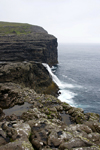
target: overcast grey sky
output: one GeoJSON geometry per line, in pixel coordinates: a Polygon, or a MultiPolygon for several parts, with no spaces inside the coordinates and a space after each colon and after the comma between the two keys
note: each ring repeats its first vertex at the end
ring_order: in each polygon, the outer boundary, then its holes
{"type": "Polygon", "coordinates": [[[19,22],[28,23],[41,26],[48,31],[48,33],[52,34],[58,38],[58,42],[61,43],[100,43],[100,0],[0,0],[0,21],[19,22]]]}

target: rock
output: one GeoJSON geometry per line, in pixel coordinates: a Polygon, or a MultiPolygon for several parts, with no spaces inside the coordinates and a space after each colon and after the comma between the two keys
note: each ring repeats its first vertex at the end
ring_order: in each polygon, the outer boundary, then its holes
{"type": "Polygon", "coordinates": [[[78,124],[85,122],[87,119],[86,115],[82,114],[84,113],[78,112],[76,116],[74,117],[76,118],[72,117],[71,119],[77,123],[80,123],[78,124]],[[72,118],[73,118],[74,119],[72,119],[72,118]]]}
{"type": "Polygon", "coordinates": [[[59,147],[60,150],[69,149],[83,147],[88,146],[92,146],[92,143],[85,140],[83,140],[79,138],[73,138],[68,142],[62,143],[59,147]]]}
{"type": "Polygon", "coordinates": [[[18,95],[15,91],[14,93],[12,89],[12,91],[8,88],[10,87],[0,86],[0,107],[5,108],[6,108],[10,107],[14,105],[14,103],[16,103],[18,96],[18,95]]]}
{"type": "Polygon", "coordinates": [[[1,125],[1,129],[0,134],[3,136],[1,137],[7,141],[1,140],[0,143],[0,150],[11,150],[15,149],[20,150],[26,149],[29,150],[33,150],[33,148],[30,142],[29,141],[29,137],[31,133],[31,129],[30,127],[27,123],[23,123],[23,121],[13,121],[9,122],[6,122],[2,124],[1,125]]]}
{"type": "Polygon", "coordinates": [[[61,144],[62,140],[59,138],[58,137],[58,136],[60,133],[61,132],[62,135],[62,132],[60,131],[57,132],[58,131],[53,130],[50,134],[48,138],[48,145],[51,147],[57,147],[61,144]]]}
{"type": "Polygon", "coordinates": [[[32,143],[35,148],[40,149],[46,146],[48,146],[52,148],[55,147],[59,147],[60,144],[65,137],[64,134],[65,134],[62,130],[62,129],[58,127],[55,123],[53,123],[46,119],[39,119],[38,121],[34,122],[35,121],[30,121],[28,122],[31,127],[32,131],[31,140],[32,143]]]}
{"type": "Polygon", "coordinates": [[[57,111],[58,110],[54,107],[50,107],[52,108],[49,108],[49,110],[56,113],[57,111]]]}
{"type": "Polygon", "coordinates": [[[56,108],[52,106],[51,108],[50,104],[48,107],[44,107],[42,110],[42,112],[46,114],[48,119],[50,119],[57,118],[55,119],[59,118],[59,114],[56,109],[56,108]]]}
{"type": "Polygon", "coordinates": [[[56,106],[57,111],[63,111],[63,107],[61,105],[59,106],[60,105],[56,106]]]}
{"type": "Polygon", "coordinates": [[[71,150],[99,150],[99,147],[93,146],[89,147],[86,147],[74,148],[71,150]]]}
{"type": "Polygon", "coordinates": [[[0,129],[0,146],[3,145],[7,144],[6,136],[6,132],[3,131],[1,127],[0,129]]]}
{"type": "MultiPolygon", "coordinates": [[[[66,128],[65,126],[65,129],[58,125],[57,127],[54,121],[52,124],[51,122],[45,119],[40,119],[36,121],[28,121],[32,129],[31,141],[34,147],[38,149],[42,149],[48,147],[46,146],[50,146],[48,148],[66,149],[71,149],[76,147],[77,148],[84,147],[88,148],[92,146],[95,146],[97,148],[98,143],[95,142],[99,141],[99,134],[96,134],[98,135],[93,138],[96,140],[90,140],[92,139],[91,135],[92,131],[88,126],[82,125],[71,125],[68,127],[66,128]]],[[[95,135],[94,133],[93,136],[95,135]]]]}
{"type": "Polygon", "coordinates": [[[1,107],[0,110],[0,121],[2,121],[5,117],[5,115],[1,107]]]}
{"type": "Polygon", "coordinates": [[[18,119],[18,117],[14,114],[13,114],[9,116],[6,116],[6,120],[9,121],[14,121],[18,119]]]}
{"type": "MultiPolygon", "coordinates": [[[[33,61],[47,63],[52,66],[58,63],[57,59],[57,38],[56,38],[52,35],[48,34],[46,30],[45,30],[41,27],[28,24],[11,23],[5,22],[0,22],[0,61],[14,61],[12,62],[19,61],[33,61]]],[[[29,76],[32,77],[32,75],[29,76]]]]}
{"type": "Polygon", "coordinates": [[[100,134],[95,132],[93,133],[88,134],[88,139],[97,144],[99,144],[100,142],[100,134]]]}
{"type": "Polygon", "coordinates": [[[0,137],[0,146],[7,144],[6,140],[2,137],[0,137]]]}
{"type": "Polygon", "coordinates": [[[14,141],[16,142],[11,142],[3,146],[0,146],[0,150],[15,150],[13,149],[18,150],[24,150],[22,149],[26,150],[24,149],[30,150],[34,150],[34,149],[29,141],[14,141]]]}
{"type": "Polygon", "coordinates": [[[89,121],[98,121],[99,123],[100,115],[99,114],[93,113],[86,113],[87,116],[89,121]]]}
{"type": "Polygon", "coordinates": [[[58,91],[59,89],[57,85],[52,81],[52,82],[45,91],[44,94],[53,95],[56,97],[58,97],[58,91]]]}
{"type": "Polygon", "coordinates": [[[36,108],[32,109],[30,109],[26,112],[23,113],[21,117],[24,121],[33,120],[34,119],[47,118],[47,116],[43,113],[42,113],[36,108]]]}
{"type": "Polygon", "coordinates": [[[65,111],[67,111],[72,107],[67,103],[62,103],[62,105],[65,111]]]}
{"type": "Polygon", "coordinates": [[[85,115],[83,109],[79,108],[70,107],[70,109],[66,112],[71,115],[71,121],[74,122],[79,123],[83,123],[88,120],[88,118],[86,114],[85,115]]]}
{"type": "MultiPolygon", "coordinates": [[[[78,108],[74,108],[70,106],[70,108],[67,112],[67,115],[65,112],[65,108],[67,108],[63,106],[66,104],[61,103],[58,99],[53,96],[50,95],[38,94],[32,89],[24,87],[18,84],[12,83],[3,83],[5,84],[0,83],[1,88],[3,89],[7,89],[11,92],[15,93],[19,103],[21,97],[23,100],[32,104],[31,108],[30,108],[19,117],[13,114],[10,116],[6,116],[4,121],[0,123],[1,128],[0,135],[1,140],[1,144],[0,148],[5,149],[9,148],[10,149],[16,148],[17,150],[17,146],[18,144],[18,149],[22,149],[23,141],[25,141],[23,145],[28,145],[29,149],[33,148],[42,150],[43,149],[66,149],[75,149],[75,147],[79,149],[85,147],[86,149],[95,147],[97,149],[100,144],[99,137],[99,127],[98,116],[92,115],[95,119],[91,121],[87,121],[91,115],[89,114],[84,114],[83,110],[78,108]],[[63,119],[63,115],[71,117],[70,116],[74,119],[74,124],[69,123],[68,126],[62,121],[63,119]],[[78,124],[77,119],[79,118],[79,122],[81,124],[78,124]],[[81,120],[83,115],[83,122],[80,121],[81,120]],[[86,120],[84,123],[84,116],[86,120]],[[81,115],[80,119],[79,117],[80,115],[81,113],[81,115]],[[68,113],[69,111],[70,115],[68,113]]],[[[8,91],[8,97],[11,95],[8,91]]],[[[2,113],[2,108],[0,112],[2,113]]],[[[65,105],[69,107],[67,104],[65,105]]]]}
{"type": "Polygon", "coordinates": [[[90,129],[88,126],[87,126],[83,124],[78,125],[80,124],[76,125],[77,126],[77,130],[81,129],[79,130],[86,132],[88,134],[92,133],[91,127],[90,129]]]}
{"type": "MultiPolygon", "coordinates": [[[[24,63],[26,62],[18,62],[14,63],[0,63],[0,82],[2,83],[7,82],[11,82],[22,85],[22,86],[31,88],[35,90],[36,92],[41,93],[46,93],[47,89],[49,90],[49,88],[53,83],[53,82],[48,72],[44,66],[40,63],[30,62],[24,63]]],[[[1,88],[1,96],[2,104],[4,100],[7,101],[9,101],[9,94],[11,95],[12,93],[12,100],[13,102],[15,98],[16,100],[17,93],[13,93],[13,92],[10,94],[9,88],[4,91],[5,90],[1,88]]],[[[57,85],[53,84],[56,85],[51,88],[54,88],[57,92],[58,88],[57,85]]],[[[52,91],[51,93],[53,94],[52,91]]],[[[10,100],[11,102],[11,99],[10,100]]]]}
{"type": "Polygon", "coordinates": [[[86,125],[91,128],[93,132],[97,132],[100,133],[100,123],[96,121],[88,121],[84,123],[86,125]]]}

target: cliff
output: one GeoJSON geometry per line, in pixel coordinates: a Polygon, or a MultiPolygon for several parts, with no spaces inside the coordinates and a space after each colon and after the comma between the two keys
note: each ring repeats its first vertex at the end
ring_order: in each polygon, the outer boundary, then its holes
{"type": "Polygon", "coordinates": [[[23,61],[34,61],[47,63],[51,66],[57,64],[58,60],[57,59],[57,38],[56,38],[52,35],[49,34],[41,27],[28,24],[13,23],[1,22],[0,23],[0,61],[16,61],[14,62],[23,61]]]}
{"type": "Polygon", "coordinates": [[[0,83],[6,83],[11,82],[15,83],[20,84],[24,87],[28,87],[35,90],[36,92],[41,93],[48,93],[54,95],[56,95],[58,90],[58,89],[57,85],[53,82],[52,83],[52,79],[45,67],[40,63],[37,63],[32,61],[30,62],[12,62],[0,63],[0,83]],[[52,91],[51,89],[52,86],[52,91]]]}

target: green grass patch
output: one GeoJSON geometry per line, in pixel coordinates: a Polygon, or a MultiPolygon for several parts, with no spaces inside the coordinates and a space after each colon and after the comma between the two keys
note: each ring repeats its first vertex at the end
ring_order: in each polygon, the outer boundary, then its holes
{"type": "Polygon", "coordinates": [[[3,35],[8,34],[18,34],[16,35],[23,34],[28,34],[32,32],[32,25],[25,23],[14,23],[4,22],[0,22],[0,34],[5,34],[3,35]]]}

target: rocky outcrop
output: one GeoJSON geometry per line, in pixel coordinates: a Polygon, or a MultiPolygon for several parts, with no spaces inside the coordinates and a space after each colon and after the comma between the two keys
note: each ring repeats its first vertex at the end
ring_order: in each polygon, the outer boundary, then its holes
{"type": "Polygon", "coordinates": [[[57,39],[53,36],[49,34],[42,28],[38,26],[34,26],[32,25],[26,24],[10,23],[0,22],[0,61],[34,61],[47,63],[51,66],[57,64],[58,60],[57,55],[57,39]]]}
{"type": "Polygon", "coordinates": [[[11,62],[7,63],[0,63],[0,83],[9,82],[17,83],[23,85],[24,87],[28,87],[33,88],[36,92],[41,93],[46,93],[53,94],[57,93],[57,90],[58,88],[54,82],[52,82],[52,79],[49,74],[45,67],[40,63],[37,63],[32,61],[33,62],[25,62],[9,63],[11,62]],[[52,87],[53,91],[51,89],[52,87]]]}
{"type": "Polygon", "coordinates": [[[5,122],[2,124],[0,124],[1,129],[0,132],[0,150],[2,149],[3,150],[15,150],[13,149],[20,150],[24,149],[30,150],[34,150],[34,147],[33,149],[32,145],[29,140],[29,137],[31,133],[31,126],[30,128],[29,124],[25,123],[24,124],[22,120],[19,121],[5,122]]]}
{"type": "MultiPolygon", "coordinates": [[[[5,110],[0,109],[0,114],[1,118],[0,125],[0,150],[14,150],[12,149],[21,150],[34,150],[51,150],[49,149],[56,150],[62,150],[66,149],[71,150],[99,150],[100,148],[100,130],[99,115],[92,113],[84,113],[83,109],[78,109],[70,106],[69,104],[60,102],[60,100],[59,100],[53,96],[50,95],[38,94],[32,89],[28,88],[29,87],[25,88],[24,87],[18,84],[12,83],[1,83],[0,85],[1,89],[8,89],[12,92],[19,96],[15,99],[16,105],[22,98],[25,104],[25,102],[27,102],[31,104],[30,108],[28,110],[21,113],[21,109],[20,111],[20,115],[16,115],[16,111],[15,114],[8,115],[8,113],[5,114],[5,110]],[[65,114],[67,119],[64,120],[63,117],[65,114]],[[20,99],[17,102],[16,99],[20,99]],[[69,122],[70,119],[70,124],[69,122]],[[78,124],[77,122],[78,119],[78,124]]],[[[9,113],[9,108],[8,111],[9,113]]]]}

